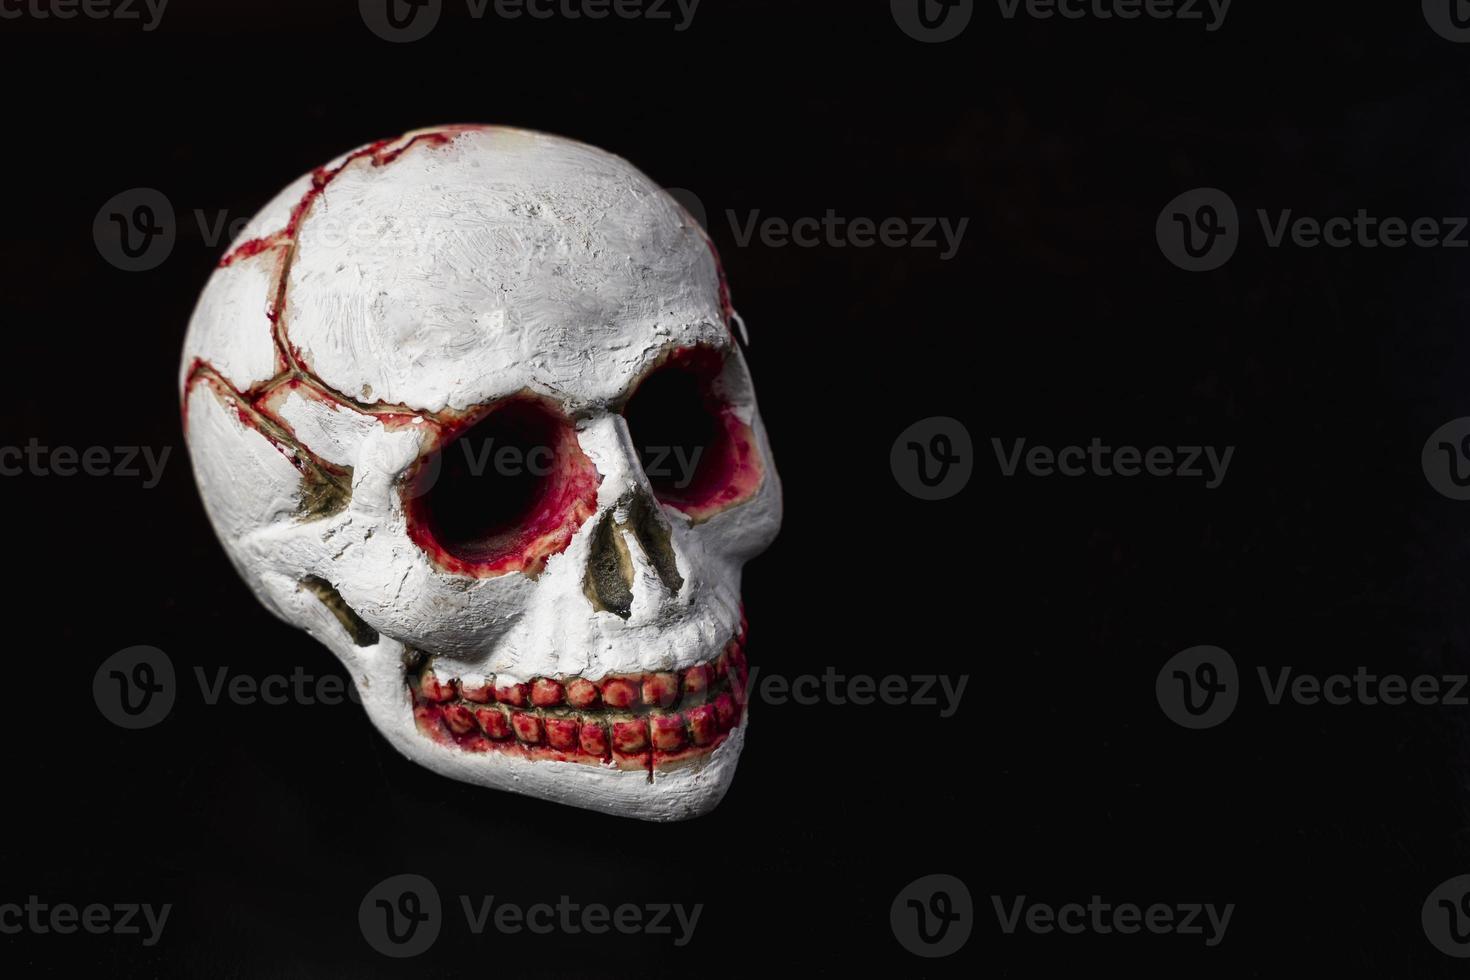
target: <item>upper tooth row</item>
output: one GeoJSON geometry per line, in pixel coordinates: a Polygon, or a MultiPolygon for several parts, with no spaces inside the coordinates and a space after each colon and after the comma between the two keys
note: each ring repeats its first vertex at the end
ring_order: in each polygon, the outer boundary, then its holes
{"type": "Polygon", "coordinates": [[[435,702],[451,701],[459,697],[478,704],[496,702],[515,707],[553,708],[565,705],[582,710],[600,707],[628,709],[639,705],[666,708],[676,705],[685,696],[698,699],[713,685],[725,679],[732,665],[743,674],[746,668],[744,651],[739,641],[732,641],[727,650],[712,662],[693,666],[681,672],[656,672],[638,675],[615,675],[595,682],[579,677],[560,679],[539,676],[528,683],[495,684],[495,677],[442,679],[431,664],[422,671],[418,679],[420,693],[427,700],[435,702]]]}

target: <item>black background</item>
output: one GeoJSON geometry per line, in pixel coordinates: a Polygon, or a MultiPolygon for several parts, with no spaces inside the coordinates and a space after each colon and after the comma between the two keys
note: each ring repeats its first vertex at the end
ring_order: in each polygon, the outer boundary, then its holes
{"type": "Polygon", "coordinates": [[[1267,247],[1254,211],[1413,217],[1470,215],[1470,49],[1434,35],[1416,5],[1235,3],[1219,32],[1179,21],[1006,21],[986,2],[959,40],[925,46],[898,30],[886,4],[705,0],[687,32],[665,22],[471,21],[457,2],[428,40],[391,46],[368,33],[353,2],[173,0],[157,32],[132,23],[0,21],[6,209],[0,226],[6,445],[174,447],[160,487],[124,478],[6,478],[6,787],[0,901],[174,903],[158,946],[119,936],[0,935],[0,959],[25,975],[87,963],[120,975],[720,975],[775,971],[1041,976],[1109,966],[1155,976],[1448,975],[1457,965],[1425,940],[1419,906],[1440,881],[1467,870],[1465,708],[1266,705],[1254,671],[1462,673],[1467,669],[1465,508],[1432,490],[1419,464],[1430,431],[1470,411],[1467,250],[1267,247]],[[226,243],[205,241],[194,212],[245,219],[292,179],[355,145],[415,128],[461,120],[516,125],[572,136],[625,156],[666,186],[692,189],[706,208],[752,341],[747,352],[787,494],[783,536],[746,574],[752,662],[771,672],[969,676],[959,713],[944,719],[933,706],[757,705],[735,786],[714,815],[685,825],[647,826],[456,784],[398,758],[354,705],[206,705],[193,672],[341,674],[329,652],[264,612],[230,568],[198,504],[177,418],[177,360],[192,305],[226,243]],[[470,936],[457,909],[461,893],[513,902],[704,903],[694,941],[680,949],[666,936],[470,936]],[[1098,438],[1117,446],[1235,445],[1227,480],[1001,478],[990,439],[1061,446],[1098,438]],[[1224,943],[1207,949],[1201,937],[1003,934],[990,896],[1039,900],[1236,904],[1224,943]],[[960,255],[941,262],[938,249],[738,247],[726,211],[793,218],[970,218],[960,255]],[[376,881],[408,871],[434,879],[450,917],[433,951],[405,964],[376,955],[357,930],[357,903],[376,881]],[[1153,679],[1168,656],[1199,643],[1225,647],[1247,677],[1240,709],[1219,729],[1185,732],[1158,710],[1153,679]],[[959,497],[928,504],[904,494],[889,469],[889,446],[908,424],[936,414],[962,419],[975,441],[976,477],[959,497]],[[1153,227],[1166,201],[1198,185],[1224,188],[1241,209],[1243,244],[1222,270],[1190,275],[1164,260],[1153,227]],[[104,658],[137,643],[166,649],[181,676],[179,704],[157,728],[125,733],[99,715],[89,691],[104,658]],[[975,933],[947,960],[917,960],[893,939],[888,906],[903,885],[931,872],[960,876],[975,899],[975,933]],[[127,274],[102,260],[90,230],[103,201],[134,186],[159,188],[177,209],[179,242],[159,269],[127,274]]]}

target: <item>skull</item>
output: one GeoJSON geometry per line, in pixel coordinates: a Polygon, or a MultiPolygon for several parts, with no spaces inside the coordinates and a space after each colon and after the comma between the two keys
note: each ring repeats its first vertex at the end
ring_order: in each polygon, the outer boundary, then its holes
{"type": "Polygon", "coordinates": [[[206,285],[187,332],[180,382],[189,453],[208,516],[236,569],[271,612],[322,641],[347,667],[373,724],[409,759],[459,780],[619,815],[671,821],[709,812],[728,789],[744,739],[747,668],[740,582],[743,564],[771,544],[781,521],[780,488],[744,359],[729,330],[734,316],[716,254],[702,230],[672,198],[624,160],[571,140],[506,128],[458,126],[421,131],[354,150],[292,184],[251,221],[206,285]]]}

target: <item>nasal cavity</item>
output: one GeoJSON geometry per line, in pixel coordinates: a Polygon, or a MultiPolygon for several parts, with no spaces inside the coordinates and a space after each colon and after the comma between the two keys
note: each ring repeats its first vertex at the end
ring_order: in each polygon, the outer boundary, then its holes
{"type": "Polygon", "coordinates": [[[584,586],[584,590],[595,609],[611,612],[625,619],[630,618],[633,593],[634,565],[626,535],[632,535],[662,584],[670,594],[678,594],[684,581],[679,571],[670,528],[659,512],[658,506],[643,493],[635,492],[603,515],[593,534],[584,586]],[[625,516],[620,523],[615,516],[620,513],[625,516]]]}
{"type": "Polygon", "coordinates": [[[678,571],[670,528],[659,512],[659,508],[642,494],[635,494],[628,507],[629,525],[663,585],[672,593],[678,594],[684,580],[678,571]]]}
{"type": "Polygon", "coordinates": [[[604,514],[594,532],[584,585],[584,590],[594,609],[610,612],[626,620],[631,616],[633,572],[632,557],[610,510],[604,514]]]}

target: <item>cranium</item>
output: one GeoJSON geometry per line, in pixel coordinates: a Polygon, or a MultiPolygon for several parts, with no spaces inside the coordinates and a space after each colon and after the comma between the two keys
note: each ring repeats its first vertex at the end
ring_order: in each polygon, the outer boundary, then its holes
{"type": "Polygon", "coordinates": [[[729,295],[709,239],[675,200],[621,158],[565,139],[513,129],[459,126],[417,132],[352,151],[291,185],[254,218],[208,282],[189,326],[180,381],[190,455],[208,515],[236,569],[272,613],[324,642],[350,671],[372,723],[409,759],[458,780],[652,821],[691,817],[713,809],[728,788],[745,737],[745,626],[740,597],[742,565],[770,544],[780,524],[780,487],[742,353],[732,337],[729,295]]]}

